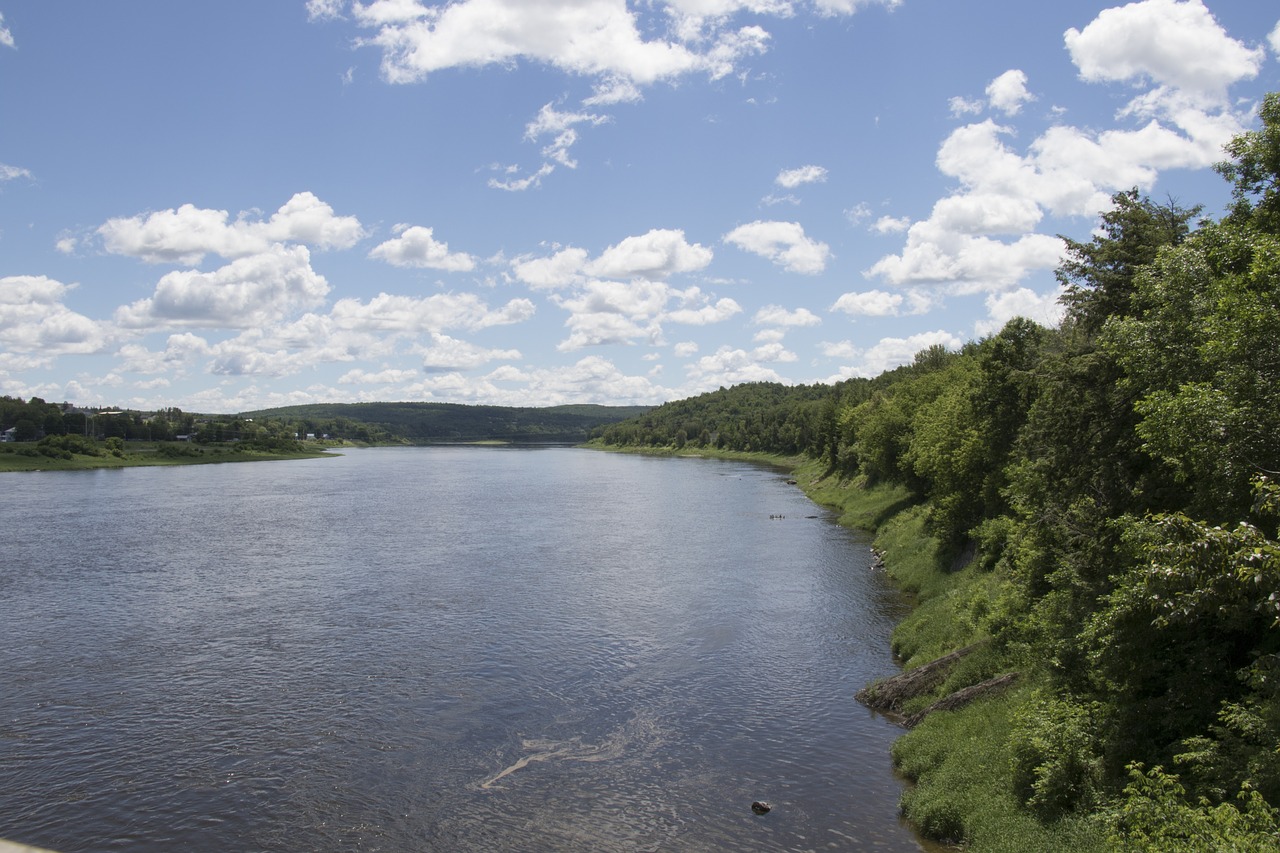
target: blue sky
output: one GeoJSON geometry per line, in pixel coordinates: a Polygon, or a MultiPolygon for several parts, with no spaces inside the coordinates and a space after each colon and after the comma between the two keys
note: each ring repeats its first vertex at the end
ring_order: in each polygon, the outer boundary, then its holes
{"type": "Polygon", "coordinates": [[[826,382],[881,373],[934,343],[954,347],[994,332],[1015,314],[1055,323],[1060,234],[1086,240],[1110,194],[1131,187],[1220,214],[1229,190],[1211,168],[1230,136],[1252,126],[1260,97],[1280,88],[1280,8],[1258,1],[1146,0],[1134,3],[916,0],[271,0],[168,1],[0,0],[0,394],[82,404],[224,412],[308,402],[419,400],[515,405],[658,403],[745,381],[826,382]]]}

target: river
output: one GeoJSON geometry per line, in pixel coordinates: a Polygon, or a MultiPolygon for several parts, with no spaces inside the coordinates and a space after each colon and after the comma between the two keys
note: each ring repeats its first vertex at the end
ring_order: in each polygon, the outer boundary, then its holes
{"type": "Polygon", "coordinates": [[[658,459],[566,448],[371,448],[317,460],[3,475],[0,486],[0,837],[59,850],[328,851],[582,851],[919,850],[921,845],[896,814],[902,783],[893,775],[887,749],[900,731],[852,698],[864,682],[894,672],[887,636],[905,605],[870,562],[867,541],[839,525],[773,469],[722,460],[658,459]],[[755,800],[769,801],[772,812],[753,814],[755,800]]]}

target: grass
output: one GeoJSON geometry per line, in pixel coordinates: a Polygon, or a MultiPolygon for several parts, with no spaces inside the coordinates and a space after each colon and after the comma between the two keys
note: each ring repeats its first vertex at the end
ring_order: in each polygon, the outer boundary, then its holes
{"type": "Polygon", "coordinates": [[[966,845],[969,850],[996,853],[1091,853],[1104,849],[1105,833],[1100,823],[1087,817],[1071,816],[1044,825],[1021,806],[1012,788],[1011,757],[1008,737],[1014,714],[1031,692],[1026,685],[999,696],[992,697],[955,711],[933,714],[895,743],[891,754],[899,771],[916,784],[902,798],[903,814],[928,837],[966,845]]]}
{"type": "Polygon", "coordinates": [[[148,466],[164,466],[256,461],[277,461],[322,457],[329,455],[320,446],[309,446],[301,452],[289,453],[246,450],[234,444],[205,446],[172,442],[128,442],[118,453],[103,447],[98,456],[67,451],[44,453],[35,442],[16,442],[0,445],[0,472],[84,470],[148,466]]]}

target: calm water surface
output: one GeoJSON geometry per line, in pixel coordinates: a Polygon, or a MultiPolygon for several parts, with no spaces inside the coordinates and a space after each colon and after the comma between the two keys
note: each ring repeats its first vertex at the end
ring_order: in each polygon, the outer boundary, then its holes
{"type": "Polygon", "coordinates": [[[887,749],[899,730],[857,704],[852,695],[865,681],[894,671],[886,639],[902,605],[868,563],[868,547],[771,470],[724,461],[651,459],[571,449],[386,448],[309,461],[2,476],[0,486],[0,837],[65,850],[510,850],[919,850],[895,812],[901,784],[892,774],[887,749]],[[765,817],[750,812],[756,798],[775,805],[765,817]]]}

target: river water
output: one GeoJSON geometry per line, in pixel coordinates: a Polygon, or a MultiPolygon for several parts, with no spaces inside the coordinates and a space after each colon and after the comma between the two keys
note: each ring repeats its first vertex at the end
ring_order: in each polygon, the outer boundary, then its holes
{"type": "Polygon", "coordinates": [[[0,492],[0,837],[61,850],[378,851],[919,850],[895,809],[900,790],[887,754],[898,729],[857,704],[852,695],[868,680],[894,672],[887,638],[903,604],[869,562],[867,542],[834,522],[775,470],[720,460],[655,459],[566,448],[518,449],[441,447],[357,449],[336,459],[2,476],[0,492]],[[754,799],[773,804],[766,816],[751,812],[754,799]]]}

